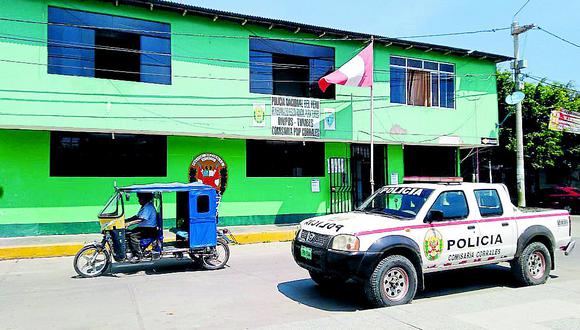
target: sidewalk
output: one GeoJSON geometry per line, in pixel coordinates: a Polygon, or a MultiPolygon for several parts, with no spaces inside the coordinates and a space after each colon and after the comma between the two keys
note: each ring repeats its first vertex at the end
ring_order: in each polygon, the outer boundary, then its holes
{"type": "MultiPolygon", "coordinates": [[[[78,250],[85,244],[98,240],[102,238],[101,234],[88,234],[84,235],[69,235],[37,236],[6,238],[0,238],[0,260],[13,259],[70,256],[75,255],[78,250]]],[[[246,244],[272,242],[289,241],[293,239],[297,225],[258,225],[256,226],[236,226],[226,227],[231,233],[231,237],[240,244],[246,244]]],[[[574,215],[572,218],[573,237],[580,237],[580,216],[574,215]]],[[[168,231],[164,232],[165,241],[171,241],[175,239],[175,235],[168,231]]]]}
{"type": "MultiPolygon", "coordinates": [[[[67,235],[37,236],[6,238],[0,238],[0,260],[13,259],[70,256],[75,255],[78,250],[86,243],[98,241],[102,238],[102,234],[86,234],[82,235],[67,235]]],[[[293,239],[297,225],[259,225],[257,226],[238,226],[226,227],[230,232],[230,237],[239,244],[246,244],[272,242],[288,241],[293,239]]],[[[165,241],[171,241],[175,240],[175,235],[168,231],[164,231],[165,241]]]]}

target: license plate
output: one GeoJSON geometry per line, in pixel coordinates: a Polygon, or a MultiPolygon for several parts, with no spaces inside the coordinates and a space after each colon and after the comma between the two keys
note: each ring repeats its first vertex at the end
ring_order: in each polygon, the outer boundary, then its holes
{"type": "Polygon", "coordinates": [[[312,249],[308,247],[302,246],[301,245],[300,253],[301,257],[306,258],[304,259],[312,260],[312,249]]]}

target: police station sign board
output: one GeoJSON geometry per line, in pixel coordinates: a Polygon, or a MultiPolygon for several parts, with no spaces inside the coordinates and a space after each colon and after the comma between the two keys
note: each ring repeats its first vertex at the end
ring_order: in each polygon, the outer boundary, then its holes
{"type": "Polygon", "coordinates": [[[273,136],[288,136],[301,137],[320,138],[320,101],[316,99],[302,98],[282,96],[272,96],[271,103],[271,128],[273,136]]]}

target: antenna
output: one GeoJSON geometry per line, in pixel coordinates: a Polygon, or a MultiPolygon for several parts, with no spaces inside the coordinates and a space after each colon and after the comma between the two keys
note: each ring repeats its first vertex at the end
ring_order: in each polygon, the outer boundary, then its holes
{"type": "Polygon", "coordinates": [[[506,95],[505,101],[507,104],[512,105],[518,104],[523,101],[524,97],[525,99],[525,95],[523,92],[519,91],[516,91],[511,94],[507,96],[506,95]]]}

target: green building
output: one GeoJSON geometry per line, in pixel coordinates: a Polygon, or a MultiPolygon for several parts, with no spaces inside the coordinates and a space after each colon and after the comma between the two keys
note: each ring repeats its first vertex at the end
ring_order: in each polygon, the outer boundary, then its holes
{"type": "MultiPolygon", "coordinates": [[[[78,1],[68,0],[0,0],[0,201],[0,237],[98,232],[96,216],[116,185],[197,180],[211,184],[224,193],[220,206],[220,225],[291,223],[313,215],[349,210],[369,194],[370,144],[370,89],[336,86],[322,93],[316,84],[319,78],[345,63],[366,45],[371,35],[220,11],[157,0],[78,1]]],[[[496,63],[510,59],[499,55],[375,36],[374,57],[374,92],[375,180],[378,185],[459,176],[459,149],[497,143],[496,63]]]]}

